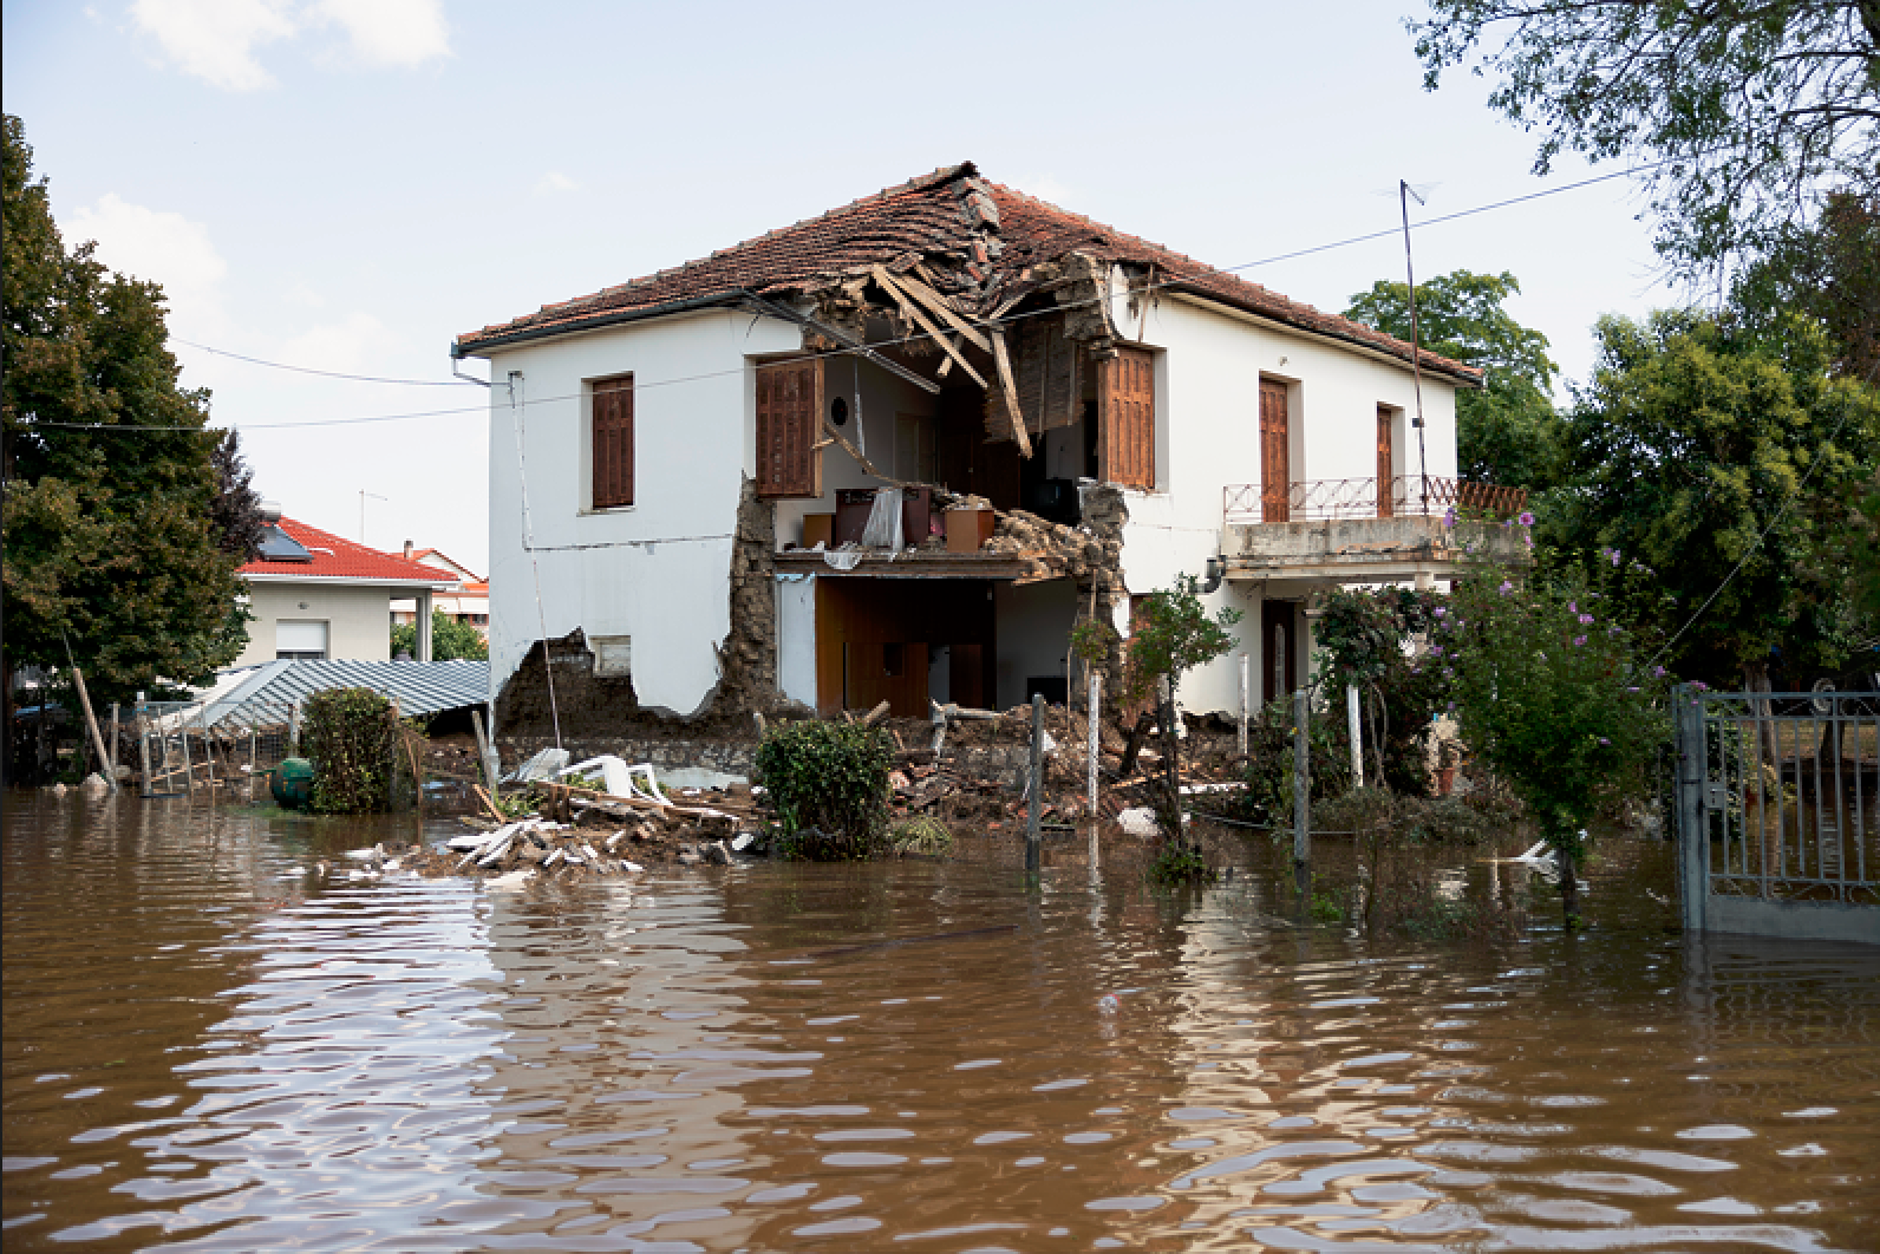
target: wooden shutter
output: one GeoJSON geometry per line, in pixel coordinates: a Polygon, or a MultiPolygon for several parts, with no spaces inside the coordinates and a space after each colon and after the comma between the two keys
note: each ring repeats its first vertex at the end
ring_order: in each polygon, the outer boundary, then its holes
{"type": "Polygon", "coordinates": [[[811,359],[758,367],[756,381],[756,491],[760,497],[816,497],[821,495],[820,454],[815,448],[823,405],[821,361],[811,359]]]}
{"type": "Polygon", "coordinates": [[[629,506],[634,503],[634,408],[632,375],[626,375],[594,382],[592,399],[592,509],[602,509],[629,506]]]}
{"type": "Polygon", "coordinates": [[[1155,454],[1154,356],[1150,351],[1120,346],[1116,357],[1101,363],[1099,377],[1099,436],[1100,474],[1104,481],[1151,491],[1156,487],[1155,454]]]}
{"type": "Polygon", "coordinates": [[[1289,461],[1289,422],[1286,384],[1262,378],[1260,385],[1260,432],[1263,522],[1288,522],[1291,485],[1289,461]]]}
{"type": "Polygon", "coordinates": [[[1377,518],[1389,518],[1393,516],[1393,476],[1394,458],[1393,437],[1394,413],[1389,407],[1377,406],[1376,454],[1376,483],[1377,518]]]}

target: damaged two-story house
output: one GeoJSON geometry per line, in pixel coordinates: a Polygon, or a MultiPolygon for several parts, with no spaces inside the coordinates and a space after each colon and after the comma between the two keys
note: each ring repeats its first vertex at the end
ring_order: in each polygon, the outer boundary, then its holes
{"type": "MultiPolygon", "coordinates": [[[[1132,599],[1188,573],[1203,577],[1209,603],[1235,605],[1258,701],[1284,694],[1308,676],[1312,597],[1333,584],[1449,579],[1467,554],[1444,514],[1508,509],[1510,494],[1456,481],[1454,391],[1481,385],[1477,371],[984,179],[964,163],[699,259],[459,337],[452,354],[490,362],[491,676],[499,723],[514,731],[549,711],[540,691],[553,676],[563,725],[596,733],[636,709],[700,720],[795,701],[826,712],[889,701],[896,715],[924,714],[929,700],[996,708],[1066,691],[1068,635],[1080,615],[1102,614],[1127,634],[1132,599]]],[[[1181,694],[1192,710],[1231,710],[1239,700],[1239,661],[1228,656],[1186,678],[1181,694]]],[[[1508,533],[1483,526],[1474,541],[1493,547],[1508,533]]]]}

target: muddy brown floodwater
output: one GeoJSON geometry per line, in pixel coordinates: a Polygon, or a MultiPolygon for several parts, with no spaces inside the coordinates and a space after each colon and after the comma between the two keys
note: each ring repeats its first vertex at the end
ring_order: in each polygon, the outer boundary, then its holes
{"type": "Polygon", "coordinates": [[[768,864],[655,872],[640,882],[504,890],[453,880],[313,878],[315,862],[357,845],[412,837],[414,820],[351,821],[18,793],[6,797],[4,851],[4,1241],[6,1249],[715,1251],[1440,1250],[1880,1250],[1880,949],[1683,939],[1664,925],[1661,846],[1640,846],[1591,879],[1599,926],[1577,939],[1538,927],[1500,942],[1380,941],[1288,920],[1253,843],[1233,880],[1200,893],[1154,894],[1135,870],[1056,859],[1034,889],[1001,858],[849,867],[768,864]]]}

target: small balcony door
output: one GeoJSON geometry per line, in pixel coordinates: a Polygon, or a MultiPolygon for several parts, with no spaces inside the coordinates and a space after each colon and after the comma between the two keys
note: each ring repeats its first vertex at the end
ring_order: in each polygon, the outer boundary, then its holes
{"type": "Polygon", "coordinates": [[[1263,521],[1267,523],[1289,522],[1289,500],[1291,480],[1289,460],[1289,423],[1286,384],[1262,378],[1260,385],[1260,436],[1263,521]]]}
{"type": "Polygon", "coordinates": [[[1381,519],[1393,517],[1394,419],[1394,411],[1388,407],[1379,405],[1376,416],[1376,453],[1377,517],[1381,519]]]}

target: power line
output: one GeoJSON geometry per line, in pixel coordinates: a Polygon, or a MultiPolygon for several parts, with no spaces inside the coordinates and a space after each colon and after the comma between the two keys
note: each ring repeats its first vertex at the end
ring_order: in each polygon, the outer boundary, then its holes
{"type": "MultiPolygon", "coordinates": [[[[1409,224],[1411,231],[1513,206],[1659,168],[1672,162],[1667,160],[1608,173],[1409,224]]],[[[488,413],[487,405],[461,408],[347,418],[241,425],[241,431],[287,430],[400,421],[468,413],[488,413]]],[[[1401,228],[1396,227],[1225,267],[1206,267],[1213,272],[1229,274],[1398,235],[1401,228]]],[[[296,372],[358,381],[435,386],[460,386],[454,381],[419,381],[361,376],[283,364],[245,356],[179,339],[177,343],[260,365],[296,372]]],[[[636,391],[742,375],[743,366],[662,380],[636,380],[636,391]]],[[[176,431],[202,428],[69,423],[42,421],[33,426],[77,430],[114,431],[176,431]]],[[[1033,317],[1057,313],[1106,300],[1100,296],[1092,300],[1055,305],[1051,308],[976,320],[982,325],[1009,325],[1033,317]]],[[[850,355],[930,338],[924,332],[798,358],[850,355]]],[[[1137,289],[1138,296],[1165,290],[1190,280],[1178,276],[1137,289]]],[[[543,397],[531,403],[538,405],[582,398],[582,393],[543,397]]]]}
{"type": "Polygon", "coordinates": [[[392,385],[459,387],[471,384],[472,380],[464,379],[442,380],[418,380],[360,375],[312,368],[271,361],[229,351],[171,336],[172,342],[215,355],[280,370],[336,379],[392,385]]]}

